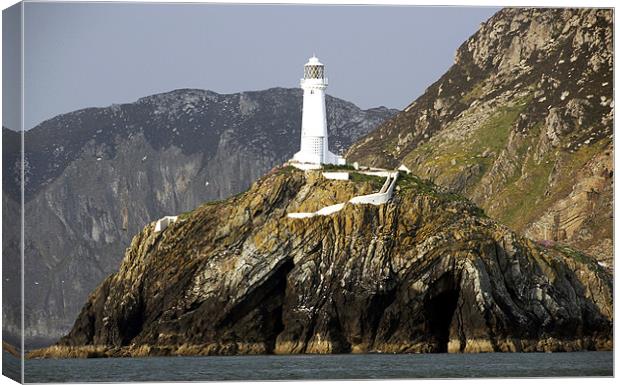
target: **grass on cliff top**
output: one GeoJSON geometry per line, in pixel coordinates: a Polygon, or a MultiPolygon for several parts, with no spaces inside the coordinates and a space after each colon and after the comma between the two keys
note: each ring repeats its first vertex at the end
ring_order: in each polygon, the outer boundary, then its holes
{"type": "MultiPolygon", "coordinates": [[[[429,196],[448,202],[464,202],[471,203],[467,198],[457,193],[440,191],[439,187],[430,181],[411,174],[407,174],[403,172],[399,172],[399,177],[396,185],[400,194],[407,195],[422,195],[429,196]]],[[[475,207],[474,213],[479,216],[486,216],[482,209],[472,204],[472,207],[475,207]]]]}
{"type": "Polygon", "coordinates": [[[286,165],[286,166],[279,167],[274,169],[269,173],[268,172],[265,176],[269,175],[270,173],[274,173],[277,175],[291,175],[296,172],[300,172],[302,171],[290,165],[286,165]]]}
{"type": "Polygon", "coordinates": [[[353,166],[348,164],[342,165],[326,164],[322,165],[322,170],[326,172],[341,171],[356,171],[354,167],[353,166]]]}
{"type": "Polygon", "coordinates": [[[367,182],[371,185],[374,190],[380,190],[383,185],[385,181],[385,178],[379,176],[369,175],[359,173],[355,172],[351,172],[349,175],[351,182],[358,183],[367,182]]]}

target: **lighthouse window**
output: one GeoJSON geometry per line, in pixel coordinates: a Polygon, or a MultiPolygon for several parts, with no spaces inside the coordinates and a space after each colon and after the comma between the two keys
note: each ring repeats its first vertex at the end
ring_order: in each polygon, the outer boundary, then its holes
{"type": "Polygon", "coordinates": [[[324,74],[324,69],[322,66],[316,65],[308,65],[304,67],[304,78],[309,79],[322,79],[324,74]]]}

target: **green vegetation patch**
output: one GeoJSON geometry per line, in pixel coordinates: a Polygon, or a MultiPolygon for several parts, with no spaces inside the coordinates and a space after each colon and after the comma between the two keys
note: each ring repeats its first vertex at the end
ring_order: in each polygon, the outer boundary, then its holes
{"type": "Polygon", "coordinates": [[[469,105],[470,103],[479,98],[483,94],[484,82],[480,82],[476,84],[475,84],[470,91],[465,94],[461,99],[461,102],[469,105]]]}
{"type": "Polygon", "coordinates": [[[549,177],[553,168],[553,163],[548,156],[537,163],[531,159],[526,163],[525,170],[525,174],[511,183],[492,199],[500,202],[501,212],[497,215],[501,221],[516,229],[521,229],[537,215],[538,200],[543,197],[547,188],[549,177]]]}
{"type": "Polygon", "coordinates": [[[593,259],[585,254],[567,245],[563,244],[554,244],[554,249],[570,257],[576,261],[583,264],[592,264],[596,262],[593,259]]]}
{"type": "Polygon", "coordinates": [[[334,171],[355,171],[355,168],[351,165],[342,165],[324,164],[323,166],[322,164],[323,171],[331,172],[334,171]]]}
{"type": "Polygon", "coordinates": [[[380,176],[368,175],[354,172],[349,174],[351,182],[359,183],[366,182],[370,183],[373,189],[378,190],[382,188],[384,181],[385,183],[385,178],[380,176]]]}
{"type": "Polygon", "coordinates": [[[517,230],[522,230],[532,221],[539,217],[547,207],[559,197],[569,194],[575,182],[575,174],[594,156],[602,150],[600,149],[608,143],[602,141],[590,146],[584,146],[575,152],[561,152],[557,155],[551,152],[538,162],[530,158],[523,167],[524,173],[508,183],[505,188],[493,197],[493,201],[499,203],[492,216],[496,216],[500,221],[517,230]],[[556,184],[549,189],[549,178],[556,163],[560,174],[555,178],[556,184]]]}
{"type": "MultiPolygon", "coordinates": [[[[432,140],[417,147],[407,158],[414,159],[418,156],[424,160],[417,170],[423,170],[428,168],[440,170],[440,175],[448,176],[457,174],[463,171],[463,167],[480,164],[482,168],[480,178],[486,173],[501,150],[505,148],[509,136],[513,125],[520,113],[531,100],[530,96],[517,101],[514,105],[501,108],[493,115],[471,132],[471,135],[465,136],[453,141],[444,135],[435,136],[432,140]],[[486,151],[495,154],[494,157],[490,156],[482,157],[482,153],[486,151]]],[[[449,127],[446,132],[452,131],[449,127]]]]}
{"type": "Polygon", "coordinates": [[[579,251],[567,245],[563,244],[556,244],[553,248],[558,251],[567,256],[571,258],[577,262],[589,266],[593,270],[598,273],[605,273],[605,269],[599,265],[597,260],[593,257],[579,251]]]}
{"type": "Polygon", "coordinates": [[[275,170],[275,174],[278,175],[291,175],[296,172],[300,172],[302,171],[290,165],[285,165],[287,166],[280,167],[276,169],[275,170]]]}
{"type": "Polygon", "coordinates": [[[437,197],[441,196],[437,186],[429,180],[421,178],[415,175],[407,174],[403,172],[399,172],[399,176],[396,184],[398,188],[400,193],[405,194],[410,193],[418,195],[427,195],[437,197]]]}
{"type": "Polygon", "coordinates": [[[442,192],[439,187],[427,179],[423,179],[415,175],[400,172],[396,185],[398,188],[399,193],[405,196],[410,195],[420,195],[433,197],[445,202],[465,202],[471,204],[472,212],[474,215],[481,216],[486,216],[482,209],[474,205],[465,197],[459,194],[451,192],[442,192]]]}

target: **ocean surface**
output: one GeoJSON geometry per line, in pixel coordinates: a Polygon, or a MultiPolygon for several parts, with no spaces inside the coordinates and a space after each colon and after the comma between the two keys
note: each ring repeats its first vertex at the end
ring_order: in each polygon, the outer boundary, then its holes
{"type": "Polygon", "coordinates": [[[379,379],[497,377],[552,377],[575,376],[613,376],[613,352],[577,352],[572,353],[504,353],[470,354],[421,354],[399,355],[380,354],[358,355],[324,355],[196,357],[111,358],[104,359],[26,360],[25,377],[26,382],[55,382],[182,381],[253,380],[338,379],[379,379]]]}

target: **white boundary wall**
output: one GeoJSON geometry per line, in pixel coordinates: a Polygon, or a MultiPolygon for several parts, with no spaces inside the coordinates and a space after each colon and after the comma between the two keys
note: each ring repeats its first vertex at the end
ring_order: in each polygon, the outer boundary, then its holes
{"type": "Polygon", "coordinates": [[[400,167],[398,167],[399,172],[400,171],[402,171],[408,174],[411,174],[411,170],[403,164],[402,163],[400,167]]]}
{"type": "Polygon", "coordinates": [[[323,167],[319,164],[313,163],[304,163],[290,162],[289,165],[304,171],[309,170],[313,170],[320,169],[323,167]]]}
{"type": "Polygon", "coordinates": [[[381,171],[358,171],[358,173],[367,175],[374,176],[384,177],[386,178],[391,176],[394,172],[390,171],[383,170],[381,171]]]}
{"type": "Polygon", "coordinates": [[[323,172],[322,174],[324,178],[328,179],[337,180],[349,180],[349,173],[347,172],[323,172]]]}
{"type": "Polygon", "coordinates": [[[290,213],[286,215],[290,218],[296,218],[296,219],[313,217],[319,215],[323,215],[323,216],[332,214],[339,211],[344,207],[345,203],[340,203],[333,205],[324,207],[316,212],[312,212],[290,213]]]}
{"type": "Polygon", "coordinates": [[[377,193],[354,197],[349,202],[353,204],[367,204],[380,205],[385,203],[391,199],[394,190],[398,175],[398,172],[392,172],[386,179],[386,181],[379,192],[377,193]]]}
{"type": "Polygon", "coordinates": [[[155,232],[159,232],[164,230],[171,224],[177,221],[178,220],[178,216],[164,216],[164,217],[157,220],[155,227],[155,232]]]}
{"type": "Polygon", "coordinates": [[[325,207],[316,212],[318,216],[319,215],[329,215],[341,210],[344,207],[345,203],[334,204],[336,205],[327,206],[325,207]]]}

